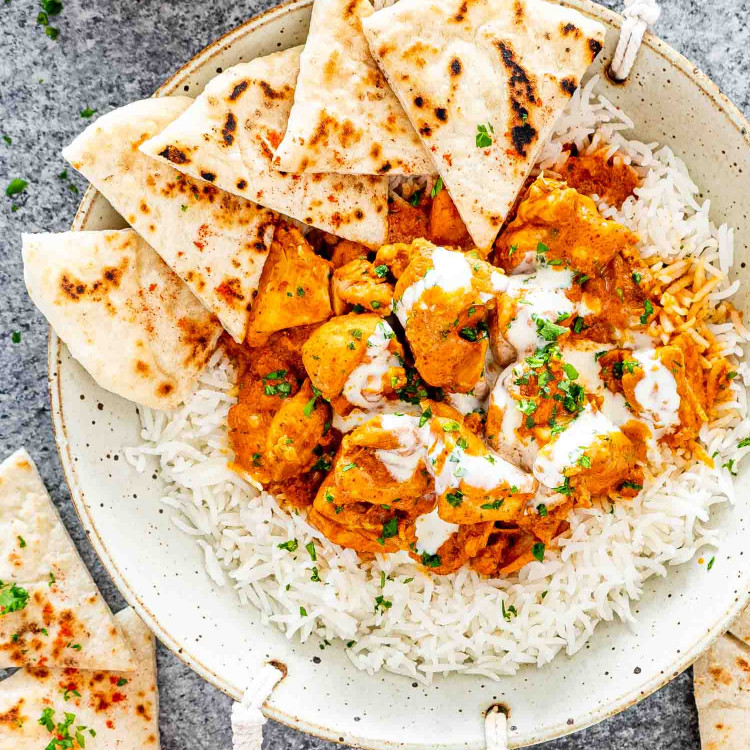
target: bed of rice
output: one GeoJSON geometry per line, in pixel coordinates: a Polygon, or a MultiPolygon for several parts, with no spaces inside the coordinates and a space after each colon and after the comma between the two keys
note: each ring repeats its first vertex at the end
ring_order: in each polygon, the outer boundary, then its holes
{"type": "MultiPolygon", "coordinates": [[[[745,387],[750,381],[745,364],[738,365],[731,398],[719,407],[717,418],[700,433],[708,455],[716,454],[714,466],[674,457],[660,476],[648,476],[643,490],[633,502],[576,510],[569,516],[570,529],[540,562],[532,562],[511,578],[486,581],[467,568],[444,578],[423,573],[404,552],[361,563],[354,551],[335,547],[299,515],[281,510],[271,495],[259,494],[228,468],[227,414],[236,397],[235,372],[223,352],[216,352],[191,401],[172,414],[142,409],[142,445],[126,450],[126,458],[140,471],[151,470],[157,460],[168,488],[162,502],[174,509],[173,523],[203,548],[207,573],[220,585],[232,585],[241,601],[259,609],[264,620],[282,629],[289,638],[320,638],[321,649],[339,639],[355,666],[370,671],[385,669],[428,682],[435,673],[460,672],[494,676],[513,674],[522,663],[544,665],[563,649],[570,655],[585,645],[600,620],[632,620],[631,603],[640,597],[645,579],[695,558],[699,549],[718,541],[709,515],[714,504],[735,501],[730,460],[738,461],[750,448],[737,449],[738,442],[750,434],[745,387]],[[299,545],[293,554],[278,546],[295,538],[299,545]],[[305,550],[310,540],[315,542],[316,561],[305,550]],[[315,566],[321,582],[311,580],[315,566]]],[[[594,92],[596,78],[575,94],[540,157],[538,167],[554,171],[566,157],[562,145],[573,142],[581,151],[612,143],[644,177],[643,184],[619,211],[601,204],[602,213],[621,222],[641,236],[643,258],[673,264],[684,257],[702,258],[699,283],[712,283],[704,298],[714,307],[739,288],[725,277],[733,261],[732,230],[724,225],[717,228],[708,220],[709,202],[697,203],[698,191],[681,160],[668,148],[626,139],[632,120],[594,92]]],[[[714,353],[740,357],[745,331],[738,321],[707,325],[703,333],[715,337],[714,353]]],[[[676,276],[669,265],[663,282],[668,285],[676,276]]],[[[674,318],[656,324],[674,327],[674,318]]]]}

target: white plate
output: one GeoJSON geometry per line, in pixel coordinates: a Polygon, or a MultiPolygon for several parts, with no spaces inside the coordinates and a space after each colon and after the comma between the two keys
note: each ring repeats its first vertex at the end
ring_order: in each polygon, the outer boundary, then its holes
{"type": "MultiPolygon", "coordinates": [[[[371,676],[354,669],[341,647],[322,650],[314,639],[306,645],[288,641],[275,627],[262,625],[255,609],[240,606],[230,588],[219,589],[204,572],[201,549],[173,526],[159,501],[164,486],[153,474],[139,475],[123,460],[119,451],[140,441],[136,406],[98,388],[53,334],[49,345],[49,373],[53,418],[60,455],[75,505],[97,551],[122,592],[163,642],[208,680],[236,698],[241,694],[251,653],[284,662],[289,672],[264,708],[269,717],[323,738],[374,748],[484,748],[484,710],[497,701],[511,706],[511,746],[548,740],[603,719],[649,694],[688,666],[730,623],[747,599],[750,582],[750,554],[744,554],[750,521],[745,497],[737,508],[724,507],[713,516],[723,529],[723,538],[712,573],[693,562],[672,570],[668,578],[649,581],[641,601],[633,606],[639,620],[633,629],[619,623],[600,624],[588,646],[571,659],[561,655],[543,669],[529,667],[497,683],[481,677],[450,676],[426,688],[386,672],[371,676]]],[[[736,226],[736,274],[742,261],[750,261],[750,249],[741,242],[750,235],[746,198],[750,165],[748,123],[705,76],[663,43],[648,34],[628,84],[617,86],[602,82],[601,90],[635,119],[637,138],[669,144],[687,163],[694,179],[711,199],[713,219],[736,226]]],[[[197,56],[157,92],[196,95],[216,73],[239,62],[305,41],[311,4],[304,0],[277,7],[226,35],[197,56]]],[[[94,190],[88,190],[76,217],[74,229],[120,228],[125,223],[94,190]]],[[[610,60],[621,18],[585,0],[566,3],[608,24],[607,46],[599,61],[610,60]]],[[[747,464],[739,481],[749,485],[750,468],[747,464]]],[[[593,72],[604,71],[600,61],[593,72]]]]}

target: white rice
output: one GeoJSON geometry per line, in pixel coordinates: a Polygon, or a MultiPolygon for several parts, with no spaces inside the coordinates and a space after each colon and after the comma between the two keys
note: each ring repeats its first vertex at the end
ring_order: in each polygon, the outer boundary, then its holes
{"type": "MultiPolygon", "coordinates": [[[[361,563],[354,552],[333,545],[299,516],[281,510],[271,495],[258,493],[228,468],[227,414],[235,399],[235,374],[228,358],[218,351],[203,375],[198,392],[181,409],[169,414],[142,408],[142,445],[124,452],[137,471],[152,471],[157,460],[168,489],[162,501],[174,510],[173,522],[202,547],[207,572],[218,585],[234,587],[241,601],[259,609],[265,622],[273,623],[292,638],[318,637],[322,649],[339,638],[356,667],[373,672],[382,668],[427,682],[437,673],[462,672],[494,677],[515,673],[521,663],[544,665],[562,650],[571,655],[582,648],[601,620],[634,620],[630,603],[639,599],[646,579],[653,575],[665,576],[670,566],[689,562],[704,546],[716,546],[719,536],[710,519],[712,505],[734,500],[735,487],[725,462],[742,458],[750,448],[737,449],[737,442],[750,434],[745,385],[750,384],[745,364],[737,366],[745,384],[733,380],[733,399],[721,407],[724,416],[703,428],[700,436],[709,454],[718,453],[714,469],[698,462],[684,470],[672,465],[657,477],[647,477],[645,488],[634,501],[573,511],[569,530],[540,562],[531,562],[510,579],[485,580],[467,568],[447,577],[424,574],[404,552],[361,563]],[[296,538],[299,547],[292,553],[278,546],[296,538]],[[314,540],[317,558],[314,562],[305,547],[314,540]],[[311,581],[315,566],[321,582],[311,581]]],[[[619,211],[600,203],[602,213],[627,225],[642,238],[641,253],[673,261],[686,256],[704,258],[707,278],[723,277],[709,299],[718,301],[737,291],[739,284],[724,278],[732,263],[732,229],[714,226],[708,218],[709,202],[698,203],[699,193],[682,161],[668,148],[625,138],[633,123],[624,113],[593,92],[598,79],[592,79],[571,101],[540,156],[538,168],[555,172],[567,157],[562,145],[572,142],[583,152],[605,141],[619,149],[644,178],[643,184],[619,211]]],[[[741,338],[731,324],[709,326],[729,354],[742,357],[741,338]]]]}

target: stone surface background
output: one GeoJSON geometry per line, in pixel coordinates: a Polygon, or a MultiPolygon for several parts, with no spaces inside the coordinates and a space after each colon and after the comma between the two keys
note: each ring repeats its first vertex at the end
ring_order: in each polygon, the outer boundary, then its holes
{"type": "MultiPolygon", "coordinates": [[[[151,94],[158,85],[207,44],[251,16],[274,4],[272,0],[167,2],[163,0],[67,1],[61,14],[52,20],[61,33],[55,42],[35,23],[40,4],[34,0],[5,0],[0,6],[0,135],[10,136],[12,145],[0,140],[0,189],[18,176],[30,182],[26,192],[13,201],[0,193],[0,458],[24,444],[33,455],[74,539],[97,582],[115,612],[125,604],[89,544],[73,509],[56,453],[50,421],[46,376],[47,325],[26,296],[22,278],[20,232],[68,230],[86,183],[69,169],[69,180],[58,177],[65,167],[59,151],[89,122],[79,115],[86,106],[103,112],[151,94]],[[13,343],[11,333],[20,331],[21,343],[13,343]]],[[[666,0],[657,30],[659,35],[704,70],[744,112],[750,115],[750,3],[746,0],[666,0]]],[[[580,733],[540,746],[547,750],[569,750],[586,747],[602,750],[698,750],[699,742],[691,673],[686,672],[653,696],[613,718],[580,733]]],[[[161,701],[161,734],[163,750],[230,750],[230,699],[206,683],[161,645],[158,654],[161,701]]],[[[297,750],[329,750],[333,745],[271,722],[266,726],[264,747],[297,750]]],[[[621,0],[605,0],[605,5],[617,10],[621,0]]]]}

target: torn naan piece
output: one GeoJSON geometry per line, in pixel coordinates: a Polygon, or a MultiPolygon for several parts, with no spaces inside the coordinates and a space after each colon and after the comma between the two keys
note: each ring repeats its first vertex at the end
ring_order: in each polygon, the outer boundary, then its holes
{"type": "Polygon", "coordinates": [[[164,97],[138,101],[104,115],[94,122],[63,151],[64,158],[90,181],[123,217],[185,282],[206,307],[217,316],[225,328],[238,343],[244,341],[250,308],[274,233],[275,216],[272,212],[249,201],[229,194],[206,182],[188,177],[169,166],[150,159],[138,150],[141,143],[159,133],[194,102],[189,97],[164,97]]]}
{"type": "Polygon", "coordinates": [[[24,277],[30,297],[71,353],[101,387],[134,402],[156,409],[174,409],[191,394],[222,333],[218,319],[204,308],[190,290],[139,235],[130,229],[47,234],[23,235],[24,277]]]}
{"type": "Polygon", "coordinates": [[[110,669],[91,670],[37,668],[20,670],[0,683],[0,750],[40,750],[45,747],[100,750],[156,750],[160,747],[158,723],[159,704],[154,637],[134,611],[128,607],[114,616],[134,653],[133,671],[124,672],[110,669]]]}
{"type": "Polygon", "coordinates": [[[362,25],[371,50],[428,150],[475,244],[482,249],[489,249],[553,126],[604,42],[605,27],[574,10],[535,0],[403,0],[364,19],[362,25]]]}
{"type": "Polygon", "coordinates": [[[731,635],[724,635],[694,663],[694,691],[698,714],[702,750],[747,750],[750,733],[750,650],[731,635]]]}
{"type": "Polygon", "coordinates": [[[335,172],[339,173],[420,175],[435,172],[435,167],[397,99],[371,55],[361,27],[361,20],[375,13],[370,0],[314,0],[309,32],[300,60],[300,69],[286,133],[276,152],[275,166],[285,172],[335,172]]]}
{"type": "Polygon", "coordinates": [[[71,540],[29,454],[22,448],[0,464],[0,621],[0,667],[44,667],[131,670],[135,668],[133,654],[71,540]]]}
{"type": "Polygon", "coordinates": [[[278,171],[273,165],[274,151],[283,139],[293,101],[301,48],[296,47],[232,67],[209,82],[204,91],[186,111],[162,132],[141,146],[141,152],[172,165],[181,172],[207,181],[222,189],[260,204],[307,224],[342,237],[374,247],[384,244],[387,235],[388,177],[329,174],[291,174],[278,171]]]}

